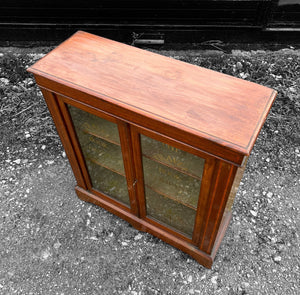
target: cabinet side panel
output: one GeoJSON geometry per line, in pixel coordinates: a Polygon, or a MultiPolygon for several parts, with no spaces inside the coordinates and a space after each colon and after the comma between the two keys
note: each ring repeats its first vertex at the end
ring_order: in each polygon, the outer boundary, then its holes
{"type": "Polygon", "coordinates": [[[209,254],[211,254],[220,227],[221,221],[223,217],[225,208],[229,195],[230,191],[235,175],[237,168],[236,166],[228,164],[222,161],[217,160],[216,168],[214,173],[213,182],[212,186],[210,190],[209,201],[206,207],[207,213],[205,222],[203,222],[203,235],[200,241],[199,245],[199,249],[209,254]]]}
{"type": "Polygon", "coordinates": [[[61,114],[55,94],[45,89],[41,88],[43,95],[56,127],[58,133],[67,155],[75,177],[78,185],[79,186],[85,189],[87,188],[84,179],[80,166],[72,145],[65,123],[61,114]]]}
{"type": "Polygon", "coordinates": [[[242,178],[245,170],[248,158],[249,157],[247,157],[243,166],[237,169],[237,170],[233,183],[228,200],[226,204],[226,206],[225,210],[227,211],[231,211],[234,201],[235,197],[237,192],[242,178]]]}

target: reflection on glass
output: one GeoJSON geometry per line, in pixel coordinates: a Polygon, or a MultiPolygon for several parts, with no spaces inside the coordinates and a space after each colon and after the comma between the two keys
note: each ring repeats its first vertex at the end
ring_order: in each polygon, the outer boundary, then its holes
{"type": "Polygon", "coordinates": [[[116,124],[86,112],[72,106],[68,105],[68,107],[82,152],[86,163],[87,168],[93,188],[125,204],[129,205],[129,197],[128,193],[121,148],[117,125],[116,124]]]}
{"type": "Polygon", "coordinates": [[[192,236],[197,206],[200,190],[201,182],[205,160],[201,158],[169,145],[155,140],[141,134],[142,155],[145,187],[146,206],[147,216],[148,216],[181,232],[190,237],[192,236]]]}

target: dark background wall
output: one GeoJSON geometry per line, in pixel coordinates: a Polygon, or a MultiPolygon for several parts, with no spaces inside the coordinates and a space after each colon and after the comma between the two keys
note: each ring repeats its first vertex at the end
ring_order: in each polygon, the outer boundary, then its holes
{"type": "Polygon", "coordinates": [[[37,41],[62,40],[79,29],[84,30],[121,41],[132,42],[137,39],[148,40],[162,40],[166,42],[199,42],[212,39],[253,41],[271,39],[293,39],[298,38],[300,33],[300,0],[202,0],[134,0],[128,1],[102,0],[0,0],[0,41],[37,41]]]}

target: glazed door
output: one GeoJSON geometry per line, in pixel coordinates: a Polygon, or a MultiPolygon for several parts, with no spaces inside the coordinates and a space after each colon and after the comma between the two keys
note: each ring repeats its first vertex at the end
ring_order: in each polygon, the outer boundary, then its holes
{"type": "Polygon", "coordinates": [[[63,114],[66,120],[76,154],[83,170],[88,189],[92,192],[134,213],[137,211],[133,187],[134,179],[130,148],[128,139],[129,129],[128,125],[107,114],[95,109],[71,100],[64,97],[60,102],[60,106],[63,114]]]}
{"type": "MultiPolygon", "coordinates": [[[[195,232],[199,231],[196,220],[199,216],[200,212],[198,209],[199,201],[201,194],[201,186],[203,179],[204,167],[207,161],[204,157],[200,157],[195,150],[188,146],[177,142],[169,138],[139,128],[135,127],[131,129],[134,147],[136,168],[138,183],[137,189],[139,198],[141,217],[142,218],[180,237],[197,243],[197,238],[195,232]]],[[[210,177],[210,174],[205,177],[210,177]]]]}

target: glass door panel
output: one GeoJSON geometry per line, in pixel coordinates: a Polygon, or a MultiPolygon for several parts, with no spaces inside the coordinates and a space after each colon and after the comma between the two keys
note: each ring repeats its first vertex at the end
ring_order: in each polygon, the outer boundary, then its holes
{"type": "Polygon", "coordinates": [[[169,167],[156,162],[145,157],[143,158],[144,176],[145,180],[147,186],[153,190],[172,199],[189,207],[197,208],[198,199],[200,188],[200,181],[190,176],[177,171],[169,167]]]}
{"type": "Polygon", "coordinates": [[[88,169],[89,174],[93,176],[92,181],[93,188],[123,203],[129,205],[129,198],[128,194],[126,178],[94,162],[87,159],[86,162],[88,169]]]}
{"type": "Polygon", "coordinates": [[[154,191],[150,189],[146,186],[145,189],[146,200],[147,210],[147,215],[152,218],[158,221],[168,225],[184,233],[188,236],[191,237],[193,233],[194,223],[195,222],[196,210],[183,205],[169,198],[159,194],[154,191]]]}
{"type": "Polygon", "coordinates": [[[118,128],[117,124],[101,118],[70,105],[68,105],[69,112],[71,117],[87,168],[93,188],[129,206],[130,203],[121,149],[118,128]]]}
{"type": "Polygon", "coordinates": [[[203,171],[205,161],[204,159],[169,145],[145,136],[141,134],[141,140],[142,158],[145,190],[146,212],[147,216],[181,232],[191,238],[193,231],[203,171]]]}
{"type": "Polygon", "coordinates": [[[115,144],[120,145],[120,141],[119,136],[117,124],[113,123],[109,121],[94,115],[72,106],[68,105],[69,110],[74,124],[76,123],[75,128],[81,127],[79,129],[84,132],[88,134],[92,135],[96,137],[102,138],[107,141],[115,144]]]}
{"type": "Polygon", "coordinates": [[[86,160],[88,159],[93,162],[117,173],[125,177],[125,174],[122,156],[121,147],[101,139],[94,136],[78,130],[77,133],[78,138],[80,138],[80,142],[84,144],[85,148],[82,151],[84,156],[86,160]]]}
{"type": "Polygon", "coordinates": [[[202,178],[203,171],[204,165],[204,160],[199,157],[176,148],[172,146],[153,139],[152,138],[141,135],[141,142],[144,156],[172,167],[174,169],[184,172],[193,176],[200,179],[202,178]]]}

